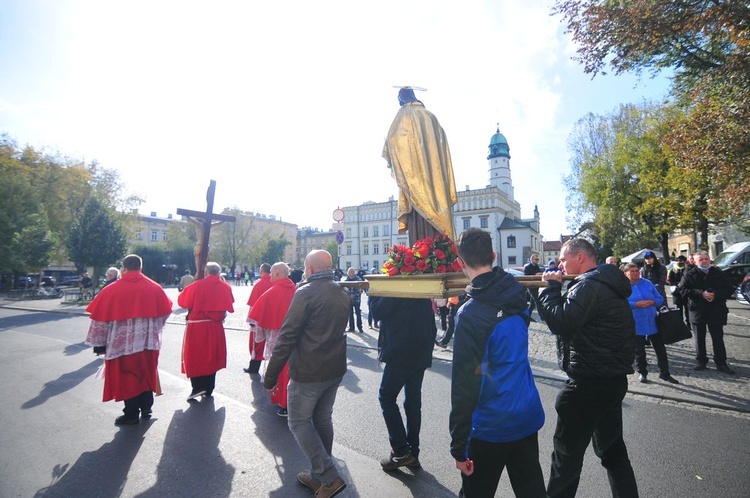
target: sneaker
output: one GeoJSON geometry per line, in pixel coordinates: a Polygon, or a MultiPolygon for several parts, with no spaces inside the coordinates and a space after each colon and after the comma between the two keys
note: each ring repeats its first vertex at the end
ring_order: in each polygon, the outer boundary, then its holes
{"type": "Polygon", "coordinates": [[[207,393],[206,392],[205,390],[201,390],[203,391],[193,392],[189,397],[188,395],[187,401],[191,401],[207,393]]]}
{"type": "Polygon", "coordinates": [[[278,416],[283,417],[288,417],[288,410],[283,408],[279,408],[276,413],[278,416]]]}
{"type": "Polygon", "coordinates": [[[417,469],[421,468],[421,464],[419,460],[418,461],[418,457],[414,456],[414,461],[410,464],[406,465],[407,468],[412,469],[417,469]]]}
{"type": "Polygon", "coordinates": [[[319,482],[313,479],[310,472],[304,471],[306,472],[301,472],[297,474],[297,479],[299,483],[307,487],[315,492],[323,485],[319,482]]]}
{"type": "Polygon", "coordinates": [[[395,470],[401,467],[413,465],[419,461],[414,457],[410,451],[408,451],[404,454],[399,456],[392,451],[390,457],[380,461],[383,470],[388,471],[395,470]]]}
{"type": "Polygon", "coordinates": [[[314,496],[317,498],[328,498],[332,497],[336,495],[344,489],[346,485],[342,478],[338,477],[337,479],[333,481],[330,485],[321,485],[316,491],[314,496]]]}
{"type": "Polygon", "coordinates": [[[679,381],[678,381],[672,377],[669,373],[665,373],[667,374],[659,374],[659,378],[673,384],[679,384],[679,381]]]}
{"type": "Polygon", "coordinates": [[[706,370],[707,367],[705,363],[697,363],[693,368],[693,370],[698,371],[702,371],[706,370]]]}
{"type": "Polygon", "coordinates": [[[716,370],[727,374],[735,374],[735,371],[728,366],[727,364],[722,364],[724,365],[718,365],[716,370]]]}
{"type": "Polygon", "coordinates": [[[645,374],[641,373],[640,375],[639,373],[639,382],[642,383],[647,383],[647,374],[645,374]]]}

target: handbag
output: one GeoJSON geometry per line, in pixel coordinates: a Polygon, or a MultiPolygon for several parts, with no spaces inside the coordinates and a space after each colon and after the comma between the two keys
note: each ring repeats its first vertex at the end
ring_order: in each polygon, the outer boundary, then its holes
{"type": "Polygon", "coordinates": [[[687,325],[683,322],[682,311],[678,308],[668,308],[664,307],[659,309],[656,318],[656,322],[659,335],[664,344],[673,344],[680,341],[692,338],[692,334],[687,325]]]}

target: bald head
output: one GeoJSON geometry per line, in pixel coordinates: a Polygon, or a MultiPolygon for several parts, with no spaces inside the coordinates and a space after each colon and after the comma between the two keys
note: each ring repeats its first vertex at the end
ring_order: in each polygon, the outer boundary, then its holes
{"type": "Polygon", "coordinates": [[[283,262],[278,262],[271,266],[270,273],[270,280],[273,282],[284,278],[288,278],[290,271],[288,266],[283,262]]]}
{"type": "Polygon", "coordinates": [[[314,250],[309,253],[305,259],[305,275],[306,277],[322,271],[331,270],[332,268],[332,259],[331,254],[324,250],[314,250]]]}

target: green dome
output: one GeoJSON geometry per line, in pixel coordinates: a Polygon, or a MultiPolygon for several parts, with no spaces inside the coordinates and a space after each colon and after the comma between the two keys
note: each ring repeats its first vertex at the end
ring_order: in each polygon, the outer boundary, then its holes
{"type": "Polygon", "coordinates": [[[489,155],[487,159],[490,159],[494,157],[504,156],[505,157],[510,158],[509,153],[509,148],[507,140],[504,135],[499,132],[499,124],[496,133],[492,136],[491,141],[489,147],[489,155]]]}

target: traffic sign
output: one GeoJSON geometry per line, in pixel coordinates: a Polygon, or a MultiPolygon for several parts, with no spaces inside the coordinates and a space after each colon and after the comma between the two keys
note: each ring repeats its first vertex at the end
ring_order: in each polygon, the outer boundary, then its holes
{"type": "Polygon", "coordinates": [[[344,233],[341,231],[337,231],[336,234],[336,238],[337,242],[339,245],[343,243],[344,239],[344,233]]]}
{"type": "Polygon", "coordinates": [[[333,211],[333,217],[334,221],[339,222],[343,221],[344,217],[345,219],[345,214],[343,210],[339,208],[338,208],[333,211]]]}

